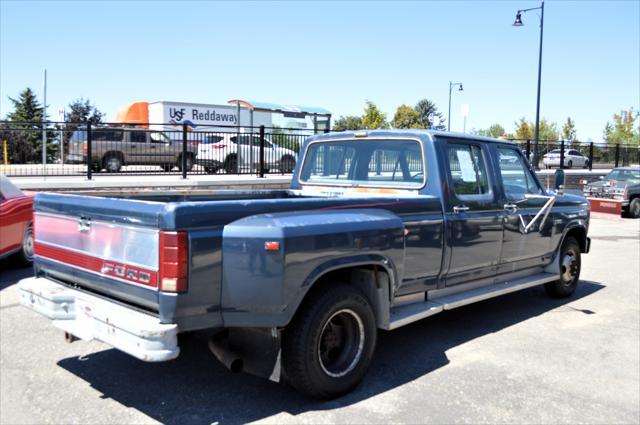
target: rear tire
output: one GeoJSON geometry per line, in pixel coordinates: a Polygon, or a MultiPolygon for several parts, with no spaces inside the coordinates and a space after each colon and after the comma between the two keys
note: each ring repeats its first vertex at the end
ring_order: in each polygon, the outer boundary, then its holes
{"type": "Polygon", "coordinates": [[[107,171],[105,172],[113,173],[117,173],[121,170],[122,166],[122,162],[121,158],[117,155],[110,155],[106,157],[105,158],[103,162],[103,168],[107,171]]]}
{"type": "Polygon", "coordinates": [[[579,279],[581,267],[581,261],[580,246],[574,237],[567,237],[564,242],[558,259],[560,268],[560,277],[558,281],[548,283],[544,285],[548,295],[553,298],[566,298],[573,294],[577,286],[579,279]]]}
{"type": "Polygon", "coordinates": [[[33,257],[34,241],[32,224],[29,224],[25,231],[23,235],[22,246],[20,251],[14,254],[15,260],[19,265],[23,266],[27,266],[31,265],[33,261],[33,257]]]}
{"type": "Polygon", "coordinates": [[[173,168],[174,166],[171,164],[164,164],[166,165],[161,165],[162,170],[166,172],[170,172],[173,168]]]}
{"type": "Polygon", "coordinates": [[[236,155],[229,155],[226,159],[224,164],[224,168],[226,173],[229,174],[237,173],[238,169],[238,163],[236,155]]]}
{"type": "Polygon", "coordinates": [[[310,296],[284,331],[282,345],[282,361],[284,373],[288,382],[299,391],[316,398],[329,399],[348,393],[360,383],[370,365],[376,344],[377,330],[374,313],[366,297],[356,289],[348,285],[337,285],[323,288],[310,296]]]}

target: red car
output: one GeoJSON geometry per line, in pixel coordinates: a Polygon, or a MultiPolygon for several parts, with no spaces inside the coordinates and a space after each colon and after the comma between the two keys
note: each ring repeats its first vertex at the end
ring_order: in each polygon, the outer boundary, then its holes
{"type": "Polygon", "coordinates": [[[32,195],[24,193],[12,183],[8,178],[0,174],[0,259],[11,256],[11,262],[20,265],[31,265],[33,258],[33,250],[34,242],[32,226],[33,215],[32,212],[32,206],[33,200],[32,195]]]}

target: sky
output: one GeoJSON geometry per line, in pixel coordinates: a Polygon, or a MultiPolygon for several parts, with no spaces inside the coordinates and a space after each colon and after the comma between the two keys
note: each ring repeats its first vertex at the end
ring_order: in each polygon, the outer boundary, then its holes
{"type": "MultiPolygon", "coordinates": [[[[12,110],[9,99],[30,86],[42,100],[44,67],[48,74],[47,101],[50,116],[57,119],[57,111],[78,97],[90,98],[112,121],[120,107],[134,101],[174,101],[221,104],[236,98],[278,103],[320,106],[330,110],[335,116],[361,114],[366,100],[371,100],[392,118],[398,104],[413,105],[422,98],[431,99],[447,116],[449,81],[462,82],[465,90],[452,92],[451,131],[463,131],[462,104],[469,104],[466,130],[500,124],[512,133],[519,118],[535,119],[539,37],[539,18],[536,10],[523,15],[524,27],[512,27],[516,10],[539,6],[540,2],[524,1],[323,2],[91,1],[0,1],[0,118],[12,110]]],[[[579,140],[601,141],[604,125],[620,109],[640,109],[640,1],[547,1],[545,5],[541,98],[541,116],[561,125],[569,115],[575,120],[579,140]]]]}

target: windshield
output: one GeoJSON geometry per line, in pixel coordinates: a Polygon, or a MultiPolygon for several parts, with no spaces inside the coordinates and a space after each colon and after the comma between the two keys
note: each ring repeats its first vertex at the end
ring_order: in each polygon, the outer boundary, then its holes
{"type": "Polygon", "coordinates": [[[354,140],[311,143],[308,148],[300,176],[300,182],[322,185],[360,186],[411,188],[421,188],[425,183],[424,161],[420,142],[413,140],[381,140],[367,139],[365,140],[354,140]]]}
{"type": "Polygon", "coordinates": [[[153,142],[165,143],[169,143],[170,141],[169,137],[164,133],[162,132],[150,132],[150,137],[153,142]]]}
{"type": "Polygon", "coordinates": [[[610,180],[623,181],[630,183],[640,183],[640,170],[613,170],[607,175],[606,180],[610,180]]]}
{"type": "Polygon", "coordinates": [[[9,199],[16,198],[24,196],[23,192],[11,182],[8,178],[1,174],[0,175],[0,195],[1,199],[9,199]]]}

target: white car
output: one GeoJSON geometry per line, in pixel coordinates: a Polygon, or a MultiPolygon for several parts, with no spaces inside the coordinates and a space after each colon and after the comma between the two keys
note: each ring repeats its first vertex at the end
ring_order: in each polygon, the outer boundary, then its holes
{"type": "MultiPolygon", "coordinates": [[[[564,164],[566,168],[579,167],[587,168],[589,165],[589,159],[576,150],[572,149],[566,149],[564,156],[564,164]]],[[[561,151],[560,149],[554,149],[543,156],[543,163],[546,168],[556,167],[560,167],[561,151]]]]}
{"type": "MultiPolygon", "coordinates": [[[[207,173],[215,173],[222,169],[227,173],[235,173],[243,170],[258,171],[260,164],[260,137],[256,134],[245,134],[219,133],[221,134],[206,135],[199,139],[198,152],[195,162],[203,167],[207,173]]],[[[292,150],[281,147],[271,142],[270,138],[265,138],[264,145],[264,169],[269,170],[275,169],[284,173],[291,173],[295,167],[297,160],[297,154],[292,150]]]]}

